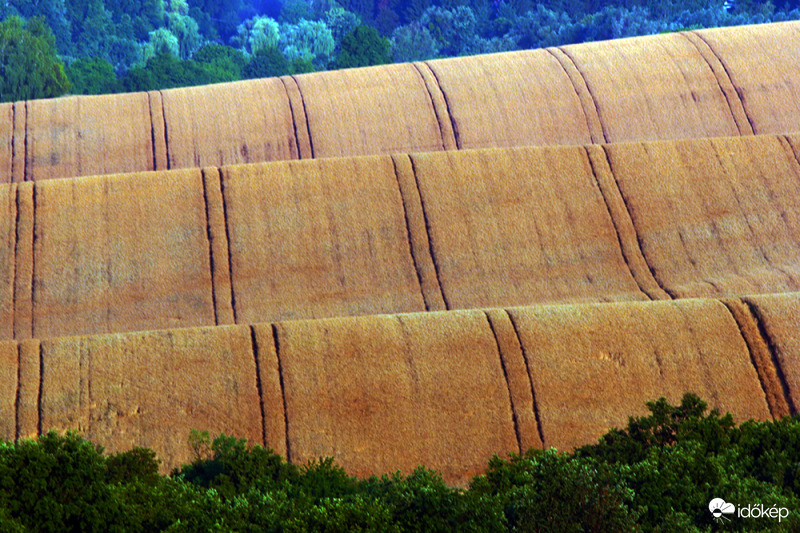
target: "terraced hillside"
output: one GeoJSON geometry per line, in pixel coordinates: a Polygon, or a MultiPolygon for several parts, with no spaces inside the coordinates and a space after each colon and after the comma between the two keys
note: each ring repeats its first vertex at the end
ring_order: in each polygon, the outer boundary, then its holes
{"type": "Polygon", "coordinates": [[[682,33],[540,50],[350,70],[150,93],[21,102],[0,106],[0,240],[0,357],[8,371],[0,374],[0,438],[22,438],[73,427],[112,450],[149,445],[165,460],[165,470],[189,458],[186,438],[191,427],[229,433],[269,446],[297,463],[329,454],[349,471],[363,476],[426,464],[456,484],[481,471],[492,454],[544,446],[565,449],[591,441],[659,395],[675,401],[691,390],[740,420],[796,414],[800,393],[798,313],[800,309],[800,59],[786,51],[800,43],[800,22],[682,33]]]}

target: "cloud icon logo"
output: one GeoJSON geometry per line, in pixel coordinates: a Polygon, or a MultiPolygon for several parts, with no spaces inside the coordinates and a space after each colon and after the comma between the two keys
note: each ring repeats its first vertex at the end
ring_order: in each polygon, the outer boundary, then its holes
{"type": "Polygon", "coordinates": [[[714,498],[709,504],[709,509],[716,521],[731,520],[723,515],[732,515],[735,511],[735,505],[727,502],[720,498],[714,498]]]}

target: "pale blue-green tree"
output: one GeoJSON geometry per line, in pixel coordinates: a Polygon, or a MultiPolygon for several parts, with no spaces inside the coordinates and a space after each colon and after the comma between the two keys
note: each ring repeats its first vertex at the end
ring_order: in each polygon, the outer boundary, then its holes
{"type": "Polygon", "coordinates": [[[439,56],[440,52],[439,44],[428,29],[417,22],[413,22],[410,24],[399,27],[394,31],[390,40],[393,57],[396,62],[410,62],[431,59],[439,56]]]}
{"type": "Polygon", "coordinates": [[[195,19],[187,15],[183,15],[178,12],[169,12],[167,16],[168,20],[167,28],[178,40],[179,57],[182,59],[188,59],[197,50],[203,45],[203,39],[200,34],[199,27],[195,19]]]}
{"type": "Polygon", "coordinates": [[[335,43],[330,29],[323,21],[311,21],[303,19],[296,24],[282,24],[280,28],[280,35],[279,46],[288,60],[297,59],[310,60],[317,69],[326,69],[335,49],[335,43]]]}
{"type": "Polygon", "coordinates": [[[176,58],[179,57],[180,49],[178,38],[166,28],[159,28],[149,33],[149,42],[142,45],[140,61],[137,62],[137,66],[143,67],[151,58],[164,53],[172,55],[176,58]]]}
{"type": "Polygon", "coordinates": [[[181,15],[188,15],[189,11],[189,6],[187,0],[170,0],[169,12],[181,15]]]}
{"type": "Polygon", "coordinates": [[[245,21],[237,27],[237,36],[233,38],[234,44],[240,47],[240,49],[252,55],[262,51],[277,47],[279,42],[280,34],[280,25],[272,18],[265,16],[256,16],[245,21]]]}
{"type": "Polygon", "coordinates": [[[340,6],[337,5],[325,12],[324,19],[332,34],[337,52],[340,48],[341,42],[343,38],[357,27],[362,24],[360,17],[354,13],[346,10],[340,6]]]}
{"type": "Polygon", "coordinates": [[[463,5],[459,5],[450,10],[437,6],[432,6],[425,10],[419,20],[420,24],[428,30],[436,41],[442,54],[448,57],[476,53],[478,49],[477,34],[477,19],[471,8],[463,5]]]}

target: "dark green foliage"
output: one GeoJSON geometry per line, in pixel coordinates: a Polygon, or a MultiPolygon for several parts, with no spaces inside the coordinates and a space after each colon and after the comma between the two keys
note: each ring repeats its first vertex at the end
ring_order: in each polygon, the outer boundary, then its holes
{"type": "Polygon", "coordinates": [[[129,483],[135,480],[151,486],[155,485],[159,479],[159,461],[157,460],[155,452],[147,448],[140,447],[136,447],[129,451],[115,454],[113,454],[106,459],[107,481],[110,483],[129,483]]]}
{"type": "Polygon", "coordinates": [[[341,50],[335,64],[336,68],[350,68],[384,64],[391,62],[389,40],[380,36],[376,29],[361,24],[344,37],[341,43],[341,50]]]}
{"type": "Polygon", "coordinates": [[[295,58],[290,61],[289,70],[290,74],[299,74],[315,72],[316,69],[311,59],[295,58]]]}
{"type": "MultiPolygon", "coordinates": [[[[164,88],[342,68],[461,55],[553,46],[582,42],[693,29],[800,19],[800,0],[737,0],[732,9],[723,9],[724,0],[545,0],[338,0],[188,0],[188,9],[171,13],[169,0],[0,0],[0,19],[44,17],[39,23],[50,28],[48,41],[67,65],[77,65],[69,77],[74,79],[76,94],[164,88]],[[230,53],[228,58],[204,58],[192,53],[205,45],[242,46],[238,25],[261,15],[284,21],[277,52],[289,61],[287,67],[277,54],[249,57],[244,63],[230,53]],[[155,41],[163,43],[167,29],[178,41],[176,54],[187,62],[170,65],[178,70],[172,74],[165,73],[161,58],[151,65],[142,62],[152,54],[151,32],[161,32],[155,41]],[[378,38],[361,28],[357,37],[349,35],[360,23],[377,32],[378,38]],[[100,59],[111,65],[119,82],[113,83],[100,59]]],[[[64,94],[66,76],[50,63],[51,53],[19,52],[5,47],[0,52],[3,56],[0,99],[12,100],[25,97],[47,97],[64,94]],[[33,56],[38,64],[34,70],[29,69],[33,56]],[[28,57],[11,59],[9,54],[28,57]]]]}
{"type": "Polygon", "coordinates": [[[56,55],[54,36],[42,18],[33,18],[26,22],[17,17],[11,17],[0,23],[0,102],[7,102],[28,99],[53,97],[61,95],[69,90],[70,84],[61,61],[56,55]]]}
{"type": "Polygon", "coordinates": [[[216,44],[210,44],[202,47],[193,54],[192,60],[198,63],[204,63],[216,69],[229,72],[233,79],[238,79],[241,77],[242,69],[247,65],[248,61],[244,53],[232,47],[216,44]]]}
{"type": "Polygon", "coordinates": [[[245,440],[221,435],[209,443],[208,433],[194,433],[190,439],[191,446],[195,451],[195,461],[172,474],[194,485],[206,488],[212,488],[225,497],[229,497],[246,492],[251,487],[266,489],[278,487],[287,482],[296,483],[299,477],[299,471],[296,466],[283,462],[281,457],[269,450],[259,446],[248,448],[245,440]]]}
{"type": "Polygon", "coordinates": [[[696,395],[691,393],[684,396],[679,406],[672,406],[663,398],[646,404],[651,414],[645,417],[630,417],[627,429],[613,429],[601,438],[598,444],[586,446],[577,451],[577,456],[586,456],[612,463],[633,463],[644,460],[652,448],[664,449],[678,442],[694,441],[702,444],[708,453],[718,453],[728,445],[735,426],[732,416],[728,414],[721,418],[718,410],[713,410],[706,416],[707,404],[696,395]]]}
{"type": "Polygon", "coordinates": [[[281,10],[279,20],[286,23],[295,24],[302,19],[309,20],[313,20],[316,18],[311,3],[304,0],[285,0],[281,10]]]}
{"type": "Polygon", "coordinates": [[[392,532],[558,532],[599,531],[707,532],[718,530],[707,504],[718,496],[740,507],[753,504],[790,510],[785,519],[735,517],[723,527],[725,531],[800,531],[800,418],[788,418],[774,422],[746,422],[737,427],[729,415],[720,416],[695,395],[686,395],[677,407],[662,399],[647,404],[652,414],[630,419],[626,429],[614,429],[596,443],[568,454],[551,450],[533,450],[504,459],[493,457],[485,475],[474,478],[466,491],[447,486],[437,472],[420,467],[406,477],[399,473],[357,481],[327,458],[300,466],[289,464],[269,450],[223,434],[212,441],[207,432],[193,432],[189,439],[196,459],[167,477],[158,475],[158,463],[152,450],[139,448],[105,457],[100,449],[72,433],[61,436],[52,433],[14,444],[0,443],[0,531],[127,531],[392,532]]]}
{"type": "MultiPolygon", "coordinates": [[[[639,522],[647,530],[657,527],[666,518],[675,525],[674,531],[685,530],[681,525],[688,523],[701,528],[711,527],[713,519],[707,508],[700,504],[718,497],[741,504],[759,503],[792,509],[800,509],[800,493],[796,478],[800,470],[797,461],[800,456],[800,420],[788,418],[777,422],[747,422],[736,428],[730,413],[722,417],[715,409],[706,415],[707,404],[695,395],[687,393],[679,406],[671,406],[664,398],[647,404],[652,414],[646,417],[630,418],[626,430],[614,429],[602,437],[599,443],[581,448],[574,454],[578,461],[593,459],[611,465],[618,465],[619,479],[635,492],[633,507],[640,510],[639,522]]],[[[790,531],[800,527],[800,517],[795,513],[779,527],[774,521],[739,521],[730,526],[729,530],[773,530],[790,531]]]]}
{"type": "Polygon", "coordinates": [[[437,6],[431,7],[425,10],[419,20],[420,24],[428,30],[437,42],[439,49],[444,56],[454,56],[472,54],[478,51],[477,19],[471,8],[460,4],[452,9],[445,9],[437,6]]]}
{"type": "Polygon", "coordinates": [[[275,48],[268,48],[259,51],[254,55],[242,70],[242,79],[249,79],[275,77],[285,75],[290,73],[290,63],[282,53],[275,48]]]}
{"type": "Polygon", "coordinates": [[[510,529],[514,531],[550,531],[554,532],[603,531],[628,531],[633,530],[637,513],[630,509],[634,494],[630,488],[620,482],[616,471],[609,465],[590,459],[578,461],[567,455],[551,450],[531,450],[521,455],[512,455],[508,462],[495,457],[490,461],[487,476],[474,479],[471,488],[474,493],[494,496],[502,507],[510,529]]]}
{"type": "Polygon", "coordinates": [[[72,85],[71,93],[75,94],[106,94],[118,92],[119,88],[119,84],[113,69],[112,65],[102,58],[98,57],[94,58],[81,58],[75,61],[66,68],[66,74],[72,85]]]}
{"type": "Polygon", "coordinates": [[[202,11],[196,7],[191,7],[189,11],[189,16],[193,18],[197,23],[200,34],[207,40],[211,41],[215,41],[219,39],[219,34],[213,23],[211,16],[207,13],[202,11]]]}
{"type": "Polygon", "coordinates": [[[410,476],[403,478],[398,472],[390,477],[385,475],[380,478],[372,478],[364,482],[363,491],[369,497],[384,502],[390,511],[393,522],[399,526],[402,531],[423,533],[428,532],[448,533],[452,531],[484,532],[505,531],[505,520],[494,497],[475,491],[466,495],[461,491],[447,487],[438,473],[419,466],[410,476]]]}
{"type": "Polygon", "coordinates": [[[0,448],[0,508],[6,509],[11,518],[33,530],[45,532],[95,532],[111,531],[113,526],[126,526],[129,522],[119,502],[115,499],[111,488],[106,481],[105,459],[101,454],[101,450],[76,435],[68,433],[64,438],[52,432],[42,436],[38,441],[23,441],[17,445],[3,444],[0,448]]]}
{"type": "Polygon", "coordinates": [[[121,82],[127,92],[155,90],[188,86],[193,86],[237,80],[234,73],[216,64],[200,63],[188,60],[181,60],[168,53],[161,53],[148,60],[145,68],[133,68],[121,82]]]}

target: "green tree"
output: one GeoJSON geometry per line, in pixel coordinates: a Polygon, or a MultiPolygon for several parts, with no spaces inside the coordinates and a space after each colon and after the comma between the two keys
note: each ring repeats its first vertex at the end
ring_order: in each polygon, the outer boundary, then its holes
{"type": "Polygon", "coordinates": [[[316,67],[322,69],[327,68],[331,56],[335,48],[335,43],[331,31],[323,21],[311,21],[303,19],[296,24],[282,24],[280,28],[280,36],[279,47],[283,53],[290,61],[297,59],[310,61],[316,67]]]}
{"type": "Polygon", "coordinates": [[[106,50],[105,43],[106,36],[114,34],[114,28],[111,17],[104,4],[103,0],[90,0],[78,3],[85,4],[83,9],[77,12],[75,21],[78,31],[78,36],[73,30],[73,41],[80,43],[76,52],[77,56],[94,56],[104,54],[106,50]]]}
{"type": "Polygon", "coordinates": [[[230,81],[237,79],[232,72],[214,65],[187,60],[181,60],[171,53],[161,53],[148,60],[146,66],[131,69],[122,80],[122,85],[126,91],[144,91],[209,84],[230,81]]]}
{"type": "Polygon", "coordinates": [[[452,9],[446,9],[436,6],[426,9],[420,18],[420,24],[428,29],[437,42],[444,56],[455,56],[468,54],[476,52],[477,30],[477,20],[474,13],[469,6],[459,5],[452,9]]]}
{"type": "Polygon", "coordinates": [[[72,94],[108,94],[118,92],[119,86],[113,67],[105,59],[98,57],[92,58],[84,57],[75,61],[66,68],[66,73],[72,85],[72,94]]]}
{"type": "Polygon", "coordinates": [[[198,63],[204,63],[218,69],[230,71],[234,79],[241,79],[242,69],[248,64],[248,60],[244,53],[239,50],[228,46],[216,44],[208,44],[199,49],[192,57],[192,60],[198,63]]]}
{"type": "Polygon", "coordinates": [[[175,57],[180,57],[180,45],[177,37],[168,29],[162,27],[149,33],[149,41],[145,46],[143,50],[145,61],[160,54],[169,54],[175,57]]]}
{"type": "Polygon", "coordinates": [[[242,70],[242,79],[250,79],[282,76],[290,73],[290,63],[282,53],[275,48],[268,48],[257,52],[242,70]]]}
{"type": "Polygon", "coordinates": [[[0,508],[8,510],[12,518],[17,519],[32,531],[50,532],[89,531],[107,531],[111,523],[123,527],[127,521],[122,505],[114,496],[110,486],[106,482],[106,468],[102,448],[94,446],[77,435],[69,433],[63,437],[51,432],[40,437],[38,441],[23,441],[17,444],[0,443],[0,508]]]}
{"type": "Polygon", "coordinates": [[[264,16],[255,16],[239,25],[237,29],[238,35],[233,39],[234,43],[251,54],[277,46],[280,38],[280,26],[274,19],[264,16]]]}
{"type": "Polygon", "coordinates": [[[311,20],[315,18],[313,9],[310,3],[306,0],[286,0],[283,4],[279,18],[281,22],[295,24],[302,20],[311,20]]]}
{"type": "Polygon", "coordinates": [[[336,51],[340,51],[341,42],[343,38],[361,24],[360,18],[354,13],[348,11],[337,5],[325,12],[324,20],[330,29],[336,45],[336,51]]]}
{"type": "MultiPolygon", "coordinates": [[[[28,19],[39,16],[44,17],[47,26],[51,28],[56,40],[56,48],[60,54],[72,54],[74,50],[74,45],[72,42],[72,24],[68,17],[67,7],[64,0],[39,0],[35,1],[23,1],[9,2],[13,5],[16,4],[16,13],[8,13],[7,15],[17,14],[23,18],[28,19]]],[[[0,14],[4,11],[1,7],[0,14]]],[[[0,16],[1,20],[6,16],[0,16]]]]}
{"type": "Polygon", "coordinates": [[[375,29],[367,26],[361,25],[345,36],[341,44],[341,50],[335,64],[336,68],[349,68],[385,64],[391,62],[390,51],[391,46],[389,40],[380,36],[375,29]]]}
{"type": "Polygon", "coordinates": [[[477,478],[471,483],[471,489],[477,495],[494,496],[503,509],[511,531],[541,531],[564,532],[591,531],[635,531],[636,512],[629,509],[634,497],[634,491],[621,481],[614,468],[590,458],[575,460],[571,455],[559,453],[552,448],[548,450],[531,450],[521,455],[512,454],[510,460],[504,461],[495,456],[490,462],[486,476],[477,478]]]}
{"type": "Polygon", "coordinates": [[[431,59],[439,56],[440,52],[439,43],[433,36],[429,30],[418,22],[413,22],[407,25],[399,27],[394,31],[391,39],[393,56],[395,61],[400,62],[407,62],[431,59]]]}
{"type": "Polygon", "coordinates": [[[227,42],[236,32],[237,27],[240,22],[239,13],[243,4],[242,0],[193,0],[192,6],[197,8],[201,11],[208,14],[219,36],[223,42],[227,42]]]}
{"type": "Polygon", "coordinates": [[[303,57],[295,57],[290,60],[289,65],[289,74],[298,74],[311,73],[316,71],[315,65],[313,63],[309,58],[303,57]]]}
{"type": "Polygon", "coordinates": [[[179,57],[182,59],[188,59],[203,43],[198,24],[193,17],[176,12],[171,12],[167,14],[168,22],[167,26],[170,32],[177,38],[179,57]]]}
{"type": "Polygon", "coordinates": [[[65,73],[63,64],[56,54],[55,39],[52,33],[45,23],[43,18],[33,18],[26,23],[18,17],[11,17],[0,23],[0,101],[6,102],[11,101],[59,96],[67,92],[71,86],[65,73]]]}

